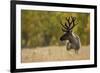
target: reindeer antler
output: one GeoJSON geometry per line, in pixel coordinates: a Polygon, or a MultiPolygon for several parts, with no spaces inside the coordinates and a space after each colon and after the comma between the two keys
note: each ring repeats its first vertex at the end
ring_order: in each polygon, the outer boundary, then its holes
{"type": "Polygon", "coordinates": [[[74,28],[76,26],[74,25],[78,25],[76,24],[75,23],[76,17],[73,17],[71,16],[72,21],[71,24],[73,23],[72,27],[70,27],[70,30],[74,28]]]}
{"type": "Polygon", "coordinates": [[[62,31],[67,32],[65,31],[69,28],[65,22],[65,25],[62,24],[62,22],[59,23],[63,26],[62,31]]]}
{"type": "Polygon", "coordinates": [[[60,24],[61,22],[61,25],[65,28],[62,28],[62,32],[63,30],[64,32],[72,30],[76,24],[75,23],[76,17],[71,17],[73,16],[70,17],[66,17],[66,21],[68,22],[65,22],[64,26],[61,21],[60,24]],[[73,25],[72,26],[72,24],[73,24],[73,25]]]}

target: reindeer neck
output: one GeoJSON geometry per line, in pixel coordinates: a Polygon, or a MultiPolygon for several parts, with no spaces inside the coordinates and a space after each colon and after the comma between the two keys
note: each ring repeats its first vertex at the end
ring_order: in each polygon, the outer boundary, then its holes
{"type": "Polygon", "coordinates": [[[75,36],[76,37],[74,33],[72,32],[70,36],[69,37],[69,42],[72,43],[76,42],[75,36]]]}

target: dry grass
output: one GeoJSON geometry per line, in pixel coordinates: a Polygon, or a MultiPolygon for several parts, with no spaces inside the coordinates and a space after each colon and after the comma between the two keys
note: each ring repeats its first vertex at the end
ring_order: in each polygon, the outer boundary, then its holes
{"type": "Polygon", "coordinates": [[[51,61],[62,61],[67,60],[65,61],[70,60],[85,60],[90,58],[90,47],[88,46],[85,47],[85,46],[80,49],[78,54],[75,54],[74,50],[68,51],[66,50],[65,46],[52,46],[48,47],[41,47],[33,48],[29,49],[31,48],[26,48],[22,49],[21,57],[22,56],[21,58],[22,60],[21,59],[22,63],[31,62],[36,62],[51,61]]]}

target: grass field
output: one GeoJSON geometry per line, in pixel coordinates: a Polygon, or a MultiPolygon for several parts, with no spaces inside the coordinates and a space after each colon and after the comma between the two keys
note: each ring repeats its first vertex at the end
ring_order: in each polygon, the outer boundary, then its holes
{"type": "Polygon", "coordinates": [[[21,52],[21,59],[22,63],[36,62],[51,61],[60,61],[75,60],[85,60],[90,59],[90,47],[88,46],[81,47],[81,49],[80,49],[78,54],[75,54],[74,50],[67,51],[65,46],[51,46],[49,47],[44,47],[30,48],[23,48],[21,52]]]}

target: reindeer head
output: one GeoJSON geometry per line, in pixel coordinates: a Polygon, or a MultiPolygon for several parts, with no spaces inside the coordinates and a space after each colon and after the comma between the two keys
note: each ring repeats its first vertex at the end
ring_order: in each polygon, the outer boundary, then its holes
{"type": "Polygon", "coordinates": [[[62,22],[61,22],[62,28],[63,26],[62,31],[65,32],[60,38],[61,41],[65,40],[69,40],[69,42],[72,38],[73,39],[72,29],[74,28],[76,24],[75,23],[76,17],[71,17],[73,16],[67,18],[66,16],[66,20],[65,24],[62,24],[62,22]]]}

